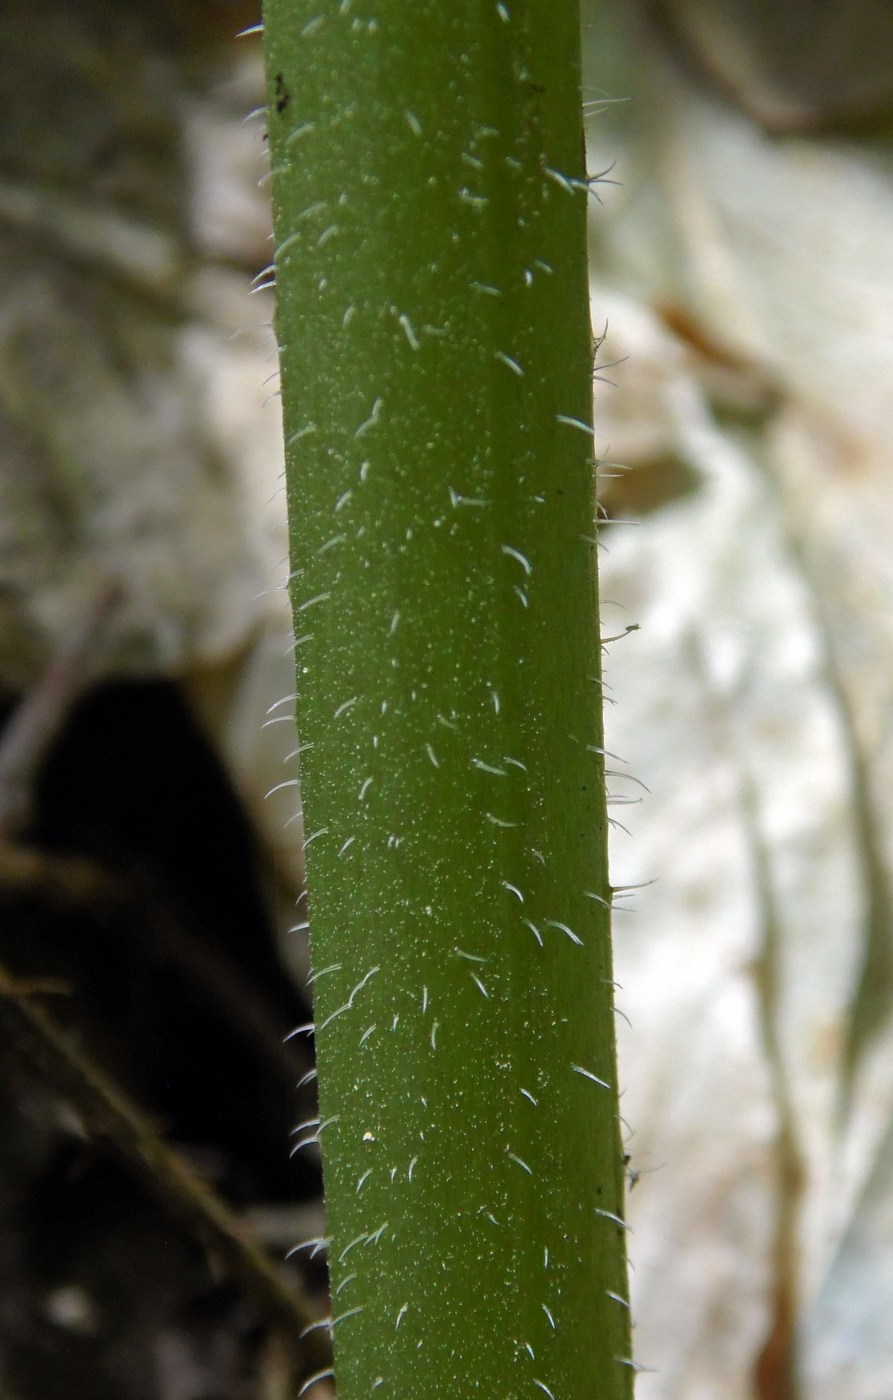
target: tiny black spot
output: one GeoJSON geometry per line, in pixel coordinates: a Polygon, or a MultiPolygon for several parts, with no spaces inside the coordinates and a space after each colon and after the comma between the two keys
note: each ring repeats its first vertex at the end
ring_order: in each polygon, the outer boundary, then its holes
{"type": "Polygon", "coordinates": [[[286,86],[283,73],[280,70],[275,76],[275,105],[277,113],[282,114],[290,101],[290,94],[286,86]]]}

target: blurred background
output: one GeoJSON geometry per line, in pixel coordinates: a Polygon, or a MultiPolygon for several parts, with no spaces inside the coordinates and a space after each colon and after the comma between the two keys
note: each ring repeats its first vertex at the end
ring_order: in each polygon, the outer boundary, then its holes
{"type": "MultiPolygon", "coordinates": [[[[256,1400],[296,1394],[296,1378],[326,1365],[294,1337],[326,1304],[316,1149],[289,1154],[289,1132],[314,1117],[311,1047],[287,1033],[310,1020],[289,637],[285,520],[268,267],[271,257],[259,50],[257,4],[215,0],[5,0],[0,15],[0,1014],[0,1400],[256,1400]],[[184,1162],[213,1195],[197,1201],[169,1163],[184,1162]],[[263,1267],[305,1242],[282,1270],[284,1302],[263,1267]]],[[[603,517],[602,584],[611,765],[648,786],[637,805],[619,779],[613,843],[621,1080],[623,1084],[639,1400],[890,1400],[893,1389],[893,447],[893,10],[885,1],[585,0],[584,47],[590,171],[593,325],[601,341],[596,398],[603,517]]]]}

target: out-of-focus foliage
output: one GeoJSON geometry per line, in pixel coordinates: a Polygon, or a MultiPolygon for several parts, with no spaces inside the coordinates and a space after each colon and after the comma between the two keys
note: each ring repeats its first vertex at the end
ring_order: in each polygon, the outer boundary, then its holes
{"type": "Polygon", "coordinates": [[[269,306],[246,300],[246,279],[267,260],[265,203],[252,196],[260,172],[260,129],[241,125],[258,88],[211,43],[198,47],[197,16],[174,4],[123,7],[111,1],[7,0],[0,15],[0,679],[12,689],[33,679],[103,577],[117,578],[124,589],[106,669],[113,673],[172,674],[228,654],[270,610],[264,598],[281,554],[280,507],[270,508],[277,476],[276,413],[258,414],[251,339],[229,342],[231,333],[269,319],[269,306]]]}
{"type": "Polygon", "coordinates": [[[627,465],[604,468],[607,511],[638,523],[604,530],[603,588],[613,633],[637,622],[642,630],[609,650],[609,743],[652,790],[615,839],[615,883],[657,879],[616,922],[619,1003],[633,1024],[620,1026],[632,1169],[644,1173],[631,1200],[637,1356],[658,1374],[639,1378],[640,1400],[795,1397],[799,1400],[879,1400],[893,1391],[891,1207],[893,1061],[891,909],[893,716],[893,397],[893,150],[882,125],[893,72],[888,43],[872,54],[875,127],[855,133],[833,125],[850,100],[827,86],[818,134],[780,134],[821,57],[823,43],[836,49],[841,89],[847,86],[846,54],[871,50],[872,31],[857,7],[841,47],[826,6],[776,7],[801,23],[801,65],[777,46],[778,19],[729,5],[660,6],[664,24],[648,24],[634,6],[589,6],[590,99],[623,98],[592,113],[590,168],[615,167],[593,215],[593,319],[609,327],[601,356],[616,387],[597,391],[601,455],[627,465]],[[735,83],[715,81],[736,55],[735,83]]]}
{"type": "MultiPolygon", "coordinates": [[[[599,386],[600,453],[630,466],[603,485],[610,514],[639,522],[604,530],[605,631],[642,628],[608,650],[610,747],[651,790],[641,807],[620,809],[613,875],[619,885],[658,878],[615,919],[622,1043],[631,1171],[642,1174],[630,1198],[638,1361],[657,1369],[638,1378],[639,1400],[888,1400],[893,1391],[893,1192],[890,868],[893,864],[893,565],[892,561],[893,157],[889,135],[889,5],[655,3],[650,27],[629,0],[591,1],[587,23],[590,99],[621,98],[592,116],[590,169],[616,166],[593,211],[593,316],[617,390],[599,386]]],[[[7,690],[31,683],[109,571],[126,585],[105,668],[183,675],[281,858],[298,849],[292,788],[262,806],[261,793],[283,780],[289,720],[258,732],[264,710],[291,690],[284,597],[263,592],[282,577],[285,551],[277,413],[257,385],[270,372],[269,293],[246,299],[246,281],[269,261],[259,128],[242,119],[260,99],[260,69],[248,46],[208,49],[207,15],[221,44],[240,26],[229,4],[113,4],[111,0],[6,0],[0,12],[0,671],[7,690]],[[183,17],[197,25],[184,65],[183,17]]]]}
{"type": "Polygon", "coordinates": [[[264,96],[259,49],[234,36],[257,12],[232,0],[11,0],[0,7],[0,973],[4,1012],[0,1061],[0,1394],[37,1400],[192,1400],[201,1395],[240,1400],[296,1394],[293,1360],[320,1331],[284,1349],[281,1335],[301,1331],[308,1311],[286,1303],[290,1326],[278,1329],[244,1266],[262,1239],[272,1250],[274,1275],[315,1288],[314,1316],[325,1308],[322,1261],[305,1250],[283,1268],[285,1250],[322,1231],[315,1159],[290,1160],[288,1129],[314,1111],[308,1046],[284,1037],[311,1012],[283,964],[302,974],[304,940],[293,928],[275,947],[272,924],[294,926],[302,863],[288,706],[264,713],[293,689],[288,605],[281,585],[287,551],[269,288],[247,294],[271,256],[262,120],[245,121],[264,96]],[[176,1207],[183,1158],[207,1186],[194,1213],[176,1207]],[[234,1251],[207,1249],[209,1221],[233,1222],[234,1251]],[[120,1111],[91,1114],[101,1084],[120,1111]],[[135,1149],[132,1106],[142,1111],[144,1156],[135,1149]]]}
{"type": "Polygon", "coordinates": [[[250,281],[271,259],[262,116],[246,120],[264,96],[257,40],[236,41],[236,30],[256,17],[255,7],[224,0],[160,0],[134,7],[111,0],[10,0],[0,8],[0,688],[14,693],[32,684],[111,579],[122,591],[93,665],[96,676],[184,676],[259,822],[296,881],[300,879],[299,829],[282,827],[296,810],[294,787],[283,787],[265,804],[265,791],[290,779],[283,760],[293,747],[286,720],[260,730],[265,708],[292,690],[285,575],[286,540],[271,293],[265,286],[249,296],[250,281]]]}
{"type": "Polygon", "coordinates": [[[885,0],[784,0],[643,0],[644,8],[663,36],[679,47],[686,61],[699,69],[761,123],[776,131],[832,129],[840,124],[882,120],[893,116],[893,67],[890,56],[893,39],[893,10],[885,0]]]}

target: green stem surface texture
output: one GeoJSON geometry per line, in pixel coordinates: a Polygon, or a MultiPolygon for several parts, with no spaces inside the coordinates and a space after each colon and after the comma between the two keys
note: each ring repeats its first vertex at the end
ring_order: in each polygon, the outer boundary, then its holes
{"type": "Polygon", "coordinates": [[[614,1037],[595,555],[585,180],[579,81],[579,13],[575,0],[267,0],[266,45],[302,777],[337,1380],[341,1399],[621,1400],[632,1390],[614,1037]]]}

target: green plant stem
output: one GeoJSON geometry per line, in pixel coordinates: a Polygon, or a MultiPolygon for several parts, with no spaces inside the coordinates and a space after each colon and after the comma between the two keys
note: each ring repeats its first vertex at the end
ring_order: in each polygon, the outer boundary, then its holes
{"type": "Polygon", "coordinates": [[[305,826],[337,1373],[341,1400],[551,1396],[556,1400],[618,1400],[631,1394],[621,1155],[616,1086],[595,557],[585,190],[576,2],[268,0],[265,17],[281,357],[305,826]]]}

